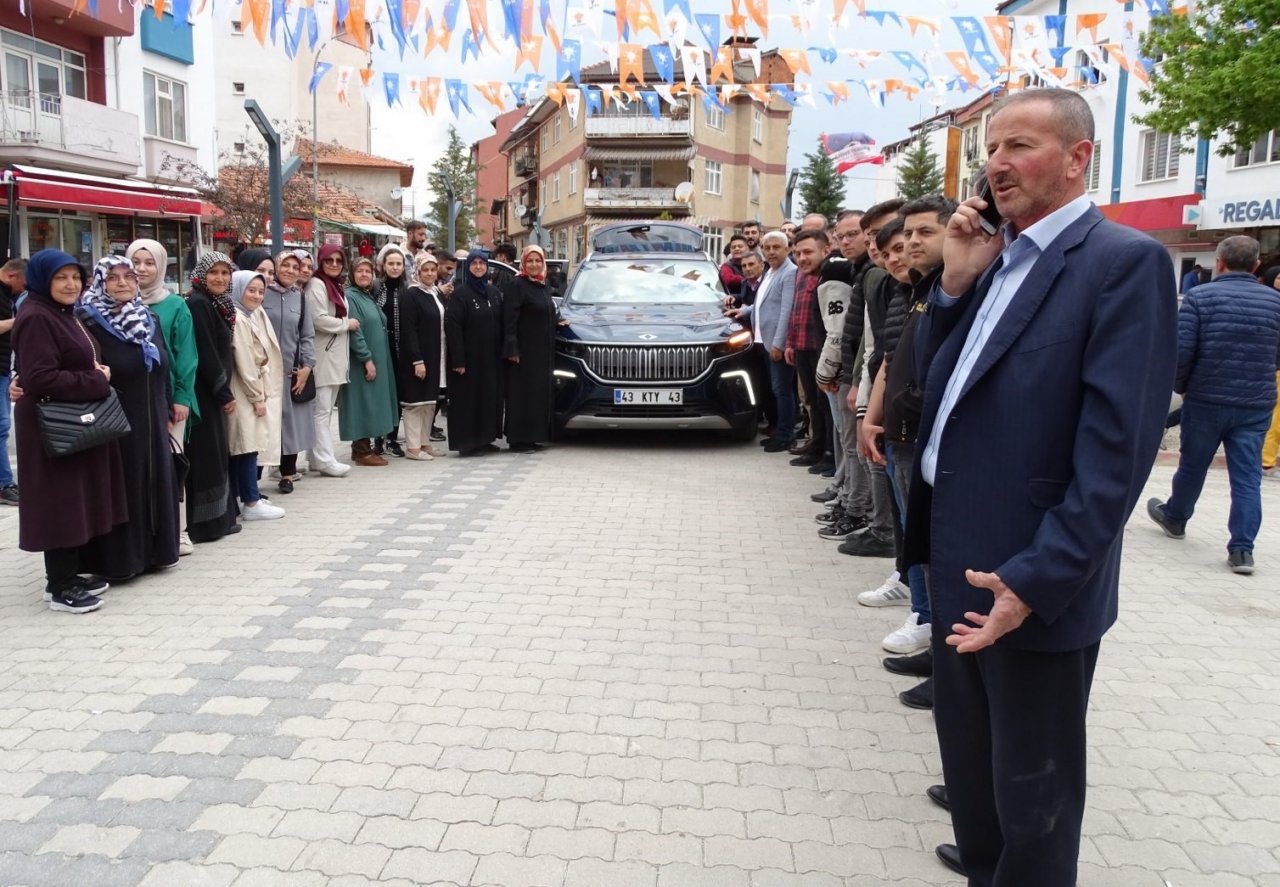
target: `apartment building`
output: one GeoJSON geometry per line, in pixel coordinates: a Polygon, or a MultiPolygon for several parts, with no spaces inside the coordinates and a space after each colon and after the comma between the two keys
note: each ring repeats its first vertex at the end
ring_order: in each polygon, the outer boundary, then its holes
{"type": "MultiPolygon", "coordinates": [[[[707,109],[700,97],[681,94],[671,102],[663,101],[658,116],[639,98],[602,101],[599,111],[588,114],[585,101],[575,117],[567,105],[545,97],[531,106],[498,147],[508,160],[508,183],[494,235],[524,245],[541,235],[550,255],[577,264],[585,255],[593,227],[620,220],[661,218],[687,222],[704,230],[706,250],[718,256],[728,235],[745,220],[759,220],[768,226],[781,225],[791,106],[773,93],[762,93],[764,100],[752,98],[744,87],[720,109],[707,109]]],[[[791,71],[775,52],[762,53],[759,76],[751,62],[739,59],[733,67],[737,84],[793,82],[791,71]]],[[[619,88],[618,75],[605,62],[582,70],[582,88],[619,88]]],[[[649,83],[660,82],[647,58],[644,79],[649,83]]],[[[684,78],[677,60],[676,81],[684,78]]]]}
{"type": "Polygon", "coordinates": [[[8,255],[28,255],[47,246],[63,249],[88,265],[104,253],[119,252],[136,236],[159,239],[170,251],[169,279],[176,285],[191,245],[198,239],[202,205],[194,191],[172,185],[172,159],[213,163],[212,33],[206,16],[175,25],[171,12],[157,18],[152,7],[101,3],[93,16],[73,0],[28,0],[22,12],[14,5],[0,9],[0,50],[5,58],[0,80],[0,161],[9,195],[9,209],[0,219],[0,231],[8,255]]]}

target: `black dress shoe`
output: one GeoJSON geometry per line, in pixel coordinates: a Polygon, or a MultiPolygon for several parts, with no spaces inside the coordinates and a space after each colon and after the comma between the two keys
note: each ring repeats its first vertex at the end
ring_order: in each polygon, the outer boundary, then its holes
{"type": "Polygon", "coordinates": [[[882,663],[885,669],[891,673],[924,678],[931,677],[933,672],[933,663],[931,651],[927,649],[914,655],[885,658],[882,663]]]}
{"type": "Polygon", "coordinates": [[[945,785],[931,785],[926,790],[926,794],[929,799],[946,811],[950,811],[949,799],[945,785]]]}
{"type": "Polygon", "coordinates": [[[294,484],[292,480],[288,478],[283,478],[278,482],[277,487],[278,491],[282,494],[291,494],[294,490],[294,484]]]}
{"type": "Polygon", "coordinates": [[[785,452],[789,450],[790,444],[785,441],[780,441],[775,439],[767,442],[763,448],[764,452],[771,453],[785,452]]]}
{"type": "Polygon", "coordinates": [[[899,694],[900,701],[909,708],[924,710],[932,710],[934,704],[933,681],[930,677],[917,686],[899,694]]]}
{"type": "Polygon", "coordinates": [[[894,544],[892,538],[883,538],[873,531],[868,531],[863,533],[852,535],[837,548],[840,553],[854,556],[888,558],[895,555],[894,544]]]}
{"type": "Polygon", "coordinates": [[[808,468],[810,474],[823,474],[829,471],[834,473],[835,467],[835,462],[824,457],[808,468]]]}
{"type": "Polygon", "coordinates": [[[959,875],[967,877],[967,873],[962,863],[958,849],[954,844],[939,844],[936,849],[936,853],[939,859],[952,871],[959,875]]]}
{"type": "Polygon", "coordinates": [[[837,498],[838,494],[834,491],[829,489],[818,493],[812,494],[811,493],[810,500],[819,503],[825,503],[830,502],[837,498]]]}
{"type": "Polygon", "coordinates": [[[790,460],[790,464],[794,466],[801,466],[808,467],[818,464],[821,460],[820,454],[804,454],[796,457],[790,460]]]}

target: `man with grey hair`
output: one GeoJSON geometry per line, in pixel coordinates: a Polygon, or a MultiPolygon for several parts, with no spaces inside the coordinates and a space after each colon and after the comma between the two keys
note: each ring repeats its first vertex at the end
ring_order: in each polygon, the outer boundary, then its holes
{"type": "Polygon", "coordinates": [[[1174,390],[1183,395],[1180,457],[1168,503],[1152,498],[1148,503],[1148,514],[1170,538],[1183,539],[1208,470],[1219,447],[1224,447],[1230,481],[1228,565],[1237,575],[1254,572],[1253,545],[1261,523],[1261,453],[1277,397],[1275,374],[1280,365],[1280,293],[1256,280],[1260,243],[1248,235],[1224,238],[1216,250],[1214,279],[1186,293],[1178,317],[1178,372],[1174,390]]]}
{"type": "Polygon", "coordinates": [[[904,562],[929,565],[936,724],[956,843],[937,848],[943,863],[968,875],[970,887],[1075,887],[1086,794],[1088,700],[1102,637],[1117,618],[1124,529],[1150,472],[1163,432],[1175,370],[1177,295],[1173,266],[1165,247],[1136,230],[1107,221],[1086,195],[1085,178],[1093,152],[1093,121],[1088,102],[1070,89],[1026,89],[999,102],[986,131],[986,170],[1001,223],[993,237],[979,223],[986,200],[973,196],[950,215],[943,241],[943,270],[916,322],[913,347],[923,398],[904,534],[904,562]]]}

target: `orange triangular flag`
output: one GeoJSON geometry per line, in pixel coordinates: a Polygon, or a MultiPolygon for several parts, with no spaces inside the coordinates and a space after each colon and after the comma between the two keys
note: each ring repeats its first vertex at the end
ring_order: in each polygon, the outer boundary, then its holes
{"type": "Polygon", "coordinates": [[[348,13],[344,23],[348,34],[353,37],[361,49],[367,49],[366,19],[365,12],[365,0],[348,0],[348,13]]]}
{"type": "Polygon", "coordinates": [[[793,48],[779,50],[779,54],[786,63],[793,74],[797,74],[802,71],[810,74],[812,73],[807,53],[804,49],[793,48]]]}
{"type": "Polygon", "coordinates": [[[544,37],[540,36],[528,36],[521,43],[516,57],[514,70],[518,70],[527,61],[534,72],[538,73],[544,37]]]}
{"type": "Polygon", "coordinates": [[[419,103],[423,110],[432,116],[436,113],[436,107],[442,86],[440,78],[429,77],[420,82],[419,103]]]}
{"type": "Polygon", "coordinates": [[[639,83],[644,83],[644,47],[637,44],[623,43],[619,45],[618,65],[619,83],[624,85],[632,76],[639,83]]]}
{"type": "Polygon", "coordinates": [[[763,36],[767,37],[768,33],[768,0],[746,0],[746,9],[751,18],[759,28],[763,36]]]}
{"type": "Polygon", "coordinates": [[[1010,58],[1013,38],[1013,28],[1011,18],[1006,16],[986,16],[984,20],[995,41],[998,52],[1006,60],[1010,58]]]}
{"type": "Polygon", "coordinates": [[[733,51],[728,47],[721,46],[717,48],[717,56],[709,74],[709,82],[715,85],[721,78],[730,83],[735,83],[733,68],[733,51]]]}

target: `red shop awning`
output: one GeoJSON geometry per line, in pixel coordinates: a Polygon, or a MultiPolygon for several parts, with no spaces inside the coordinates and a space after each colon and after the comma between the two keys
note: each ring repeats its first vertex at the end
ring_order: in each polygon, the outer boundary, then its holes
{"type": "Polygon", "coordinates": [[[1202,199],[1199,195],[1191,194],[1172,197],[1151,199],[1104,205],[1098,207],[1105,217],[1117,222],[1142,231],[1151,231],[1195,227],[1183,224],[1183,208],[1189,205],[1197,205],[1202,199]]]}
{"type": "Polygon", "coordinates": [[[203,204],[194,190],[182,188],[167,188],[146,183],[75,174],[24,166],[12,166],[9,171],[17,185],[17,200],[20,205],[116,214],[177,218],[202,215],[203,204]]]}

